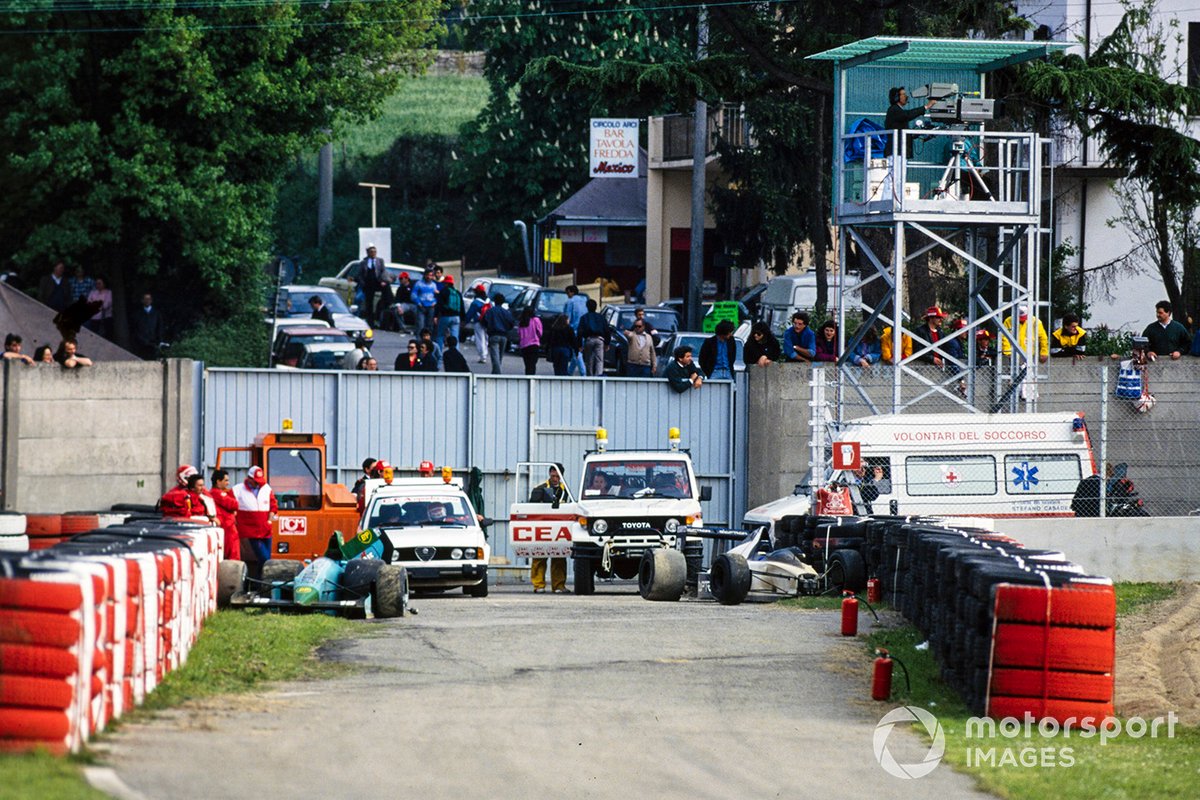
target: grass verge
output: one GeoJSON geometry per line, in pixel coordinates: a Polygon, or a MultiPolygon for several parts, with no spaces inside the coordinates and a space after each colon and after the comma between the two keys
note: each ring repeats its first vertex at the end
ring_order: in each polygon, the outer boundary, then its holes
{"type": "MultiPolygon", "coordinates": [[[[123,717],[123,721],[143,719],[188,701],[255,690],[269,682],[334,677],[353,668],[347,665],[318,660],[315,655],[317,648],[333,639],[362,633],[362,623],[317,614],[289,615],[227,610],[218,612],[207,620],[184,666],[169,675],[147,698],[142,707],[123,717]]],[[[89,787],[82,774],[82,767],[91,760],[88,752],[64,759],[41,753],[0,755],[0,800],[74,800],[78,798],[105,798],[104,794],[89,787]]]]}
{"type": "MultiPolygon", "coordinates": [[[[1165,723],[1156,737],[1121,734],[1104,741],[1098,736],[1083,738],[1078,730],[1069,735],[1041,736],[1035,726],[1030,736],[980,738],[967,736],[967,720],[972,716],[956,693],[941,682],[937,665],[929,651],[916,649],[923,638],[914,627],[906,626],[875,632],[866,639],[871,651],[882,646],[906,664],[912,684],[907,687],[899,665],[894,671],[892,700],[880,710],[902,704],[924,707],[936,715],[946,736],[945,761],[976,779],[980,788],[1004,798],[1023,799],[1085,800],[1098,797],[1137,800],[1193,796],[1200,767],[1200,729],[1174,724],[1169,737],[1165,723]]],[[[1118,616],[1169,598],[1178,588],[1169,584],[1117,584],[1118,616]]]]}

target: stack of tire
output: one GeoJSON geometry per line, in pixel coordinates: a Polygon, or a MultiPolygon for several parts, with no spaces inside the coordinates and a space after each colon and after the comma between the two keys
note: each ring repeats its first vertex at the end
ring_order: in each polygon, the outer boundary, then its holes
{"type": "Polygon", "coordinates": [[[85,532],[53,546],[26,554],[0,553],[0,750],[25,750],[42,747],[59,754],[78,750],[92,735],[144,699],[170,670],[183,664],[204,620],[215,608],[222,530],[200,524],[154,519],[85,532]]]}
{"type": "Polygon", "coordinates": [[[884,597],[928,638],[931,651],[940,664],[943,679],[958,690],[974,713],[1021,717],[1026,710],[1036,718],[1101,717],[1112,712],[1115,612],[1115,596],[1111,579],[1087,575],[1085,569],[1068,561],[1062,552],[1026,548],[1004,534],[973,528],[954,528],[941,521],[882,517],[871,519],[847,518],[836,523],[817,523],[817,530],[827,529],[831,540],[862,529],[865,570],[879,579],[884,597]]]}

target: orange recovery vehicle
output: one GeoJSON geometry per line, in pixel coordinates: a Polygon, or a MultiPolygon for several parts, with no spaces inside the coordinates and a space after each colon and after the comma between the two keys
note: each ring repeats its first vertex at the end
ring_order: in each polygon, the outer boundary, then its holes
{"type": "Polygon", "coordinates": [[[278,517],[272,531],[272,557],[299,560],[314,558],[325,555],[331,534],[337,530],[350,537],[356,533],[359,516],[355,496],[346,486],[326,480],[327,452],[325,438],[322,434],[292,432],[290,420],[285,420],[282,432],[259,434],[250,447],[218,447],[216,467],[227,469],[233,453],[249,453],[249,466],[262,466],[278,502],[278,517]]]}

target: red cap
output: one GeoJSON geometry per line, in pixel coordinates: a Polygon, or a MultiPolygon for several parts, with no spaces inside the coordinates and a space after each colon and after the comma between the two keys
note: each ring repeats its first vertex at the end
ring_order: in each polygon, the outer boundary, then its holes
{"type": "Polygon", "coordinates": [[[257,466],[252,466],[247,473],[247,479],[256,483],[260,486],[266,484],[266,478],[265,473],[261,467],[257,466]]]}
{"type": "Polygon", "coordinates": [[[445,276],[444,278],[444,282],[450,284],[454,284],[454,281],[453,276],[445,276]]]}
{"type": "Polygon", "coordinates": [[[400,273],[398,277],[403,278],[408,278],[410,277],[406,271],[400,273]]]}
{"type": "Polygon", "coordinates": [[[486,293],[486,288],[484,284],[480,283],[475,288],[476,292],[486,293]]]}
{"type": "Polygon", "coordinates": [[[979,329],[976,334],[977,338],[991,338],[990,332],[986,330],[979,329]]]}
{"type": "Polygon", "coordinates": [[[187,479],[199,473],[196,468],[187,464],[183,464],[177,470],[177,480],[180,485],[186,485],[187,479]]]}
{"type": "Polygon", "coordinates": [[[426,460],[419,463],[419,474],[424,477],[431,477],[434,471],[434,466],[432,462],[426,460]]]}
{"type": "Polygon", "coordinates": [[[927,308],[923,318],[937,317],[935,318],[945,318],[945,315],[938,306],[934,305],[927,308]]]}

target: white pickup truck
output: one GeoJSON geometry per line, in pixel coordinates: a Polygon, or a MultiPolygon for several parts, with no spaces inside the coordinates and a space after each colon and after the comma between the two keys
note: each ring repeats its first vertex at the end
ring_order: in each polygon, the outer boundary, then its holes
{"type": "MultiPolygon", "coordinates": [[[[655,548],[674,548],[679,527],[702,525],[701,501],[710,499],[711,487],[699,487],[688,452],[673,450],[592,451],[585,457],[577,492],[568,491],[562,503],[527,503],[528,493],[516,498],[510,509],[509,542],[513,554],[522,557],[569,557],[573,559],[575,595],[594,594],[596,576],[629,579],[638,576],[643,554],[655,548]]],[[[685,546],[689,581],[694,585],[702,556],[702,541],[690,539],[685,546]]],[[[522,463],[517,469],[533,476],[532,485],[546,479],[551,463],[522,463]]]]}

